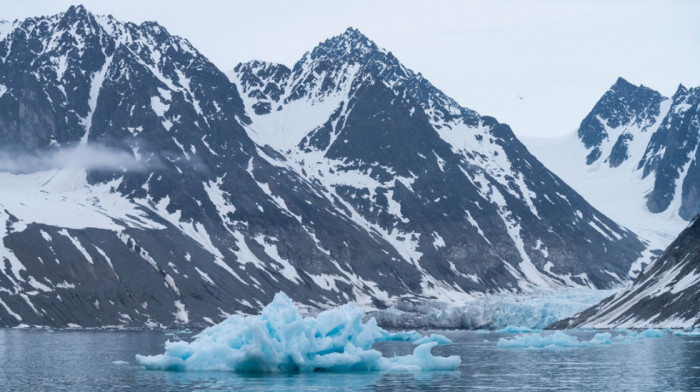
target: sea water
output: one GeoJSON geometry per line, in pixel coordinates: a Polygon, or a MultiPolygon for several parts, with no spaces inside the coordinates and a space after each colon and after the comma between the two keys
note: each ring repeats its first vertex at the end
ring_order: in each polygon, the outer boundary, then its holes
{"type": "MultiPolygon", "coordinates": [[[[553,344],[540,347],[499,347],[499,340],[514,340],[523,334],[477,331],[419,331],[423,334],[439,333],[450,339],[453,344],[434,347],[432,353],[441,356],[460,355],[461,363],[455,371],[407,371],[281,373],[273,374],[240,374],[232,372],[183,372],[148,370],[138,364],[134,356],[162,354],[165,341],[180,339],[191,342],[193,335],[152,331],[88,331],[80,330],[0,329],[0,391],[226,391],[230,390],[275,391],[320,391],[343,390],[361,391],[380,390],[421,391],[456,390],[517,391],[526,390],[617,391],[681,391],[700,390],[700,336],[693,334],[678,336],[666,331],[663,337],[646,338],[633,331],[565,331],[581,342],[592,342],[597,334],[611,333],[610,342],[564,347],[553,344]]],[[[416,346],[410,342],[387,341],[377,343],[373,346],[387,357],[412,354],[416,346]]],[[[534,331],[527,334],[545,337],[553,332],[534,331]]]]}

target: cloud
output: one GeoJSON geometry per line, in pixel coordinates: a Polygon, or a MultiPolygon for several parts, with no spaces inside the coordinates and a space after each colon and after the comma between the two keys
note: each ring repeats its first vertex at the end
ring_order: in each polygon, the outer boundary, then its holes
{"type": "Polygon", "coordinates": [[[112,148],[97,144],[89,144],[55,150],[46,150],[33,153],[17,152],[8,149],[0,150],[0,171],[22,174],[55,169],[80,169],[90,171],[119,171],[140,172],[159,167],[161,163],[157,160],[145,161],[139,159],[129,152],[112,148]]]}

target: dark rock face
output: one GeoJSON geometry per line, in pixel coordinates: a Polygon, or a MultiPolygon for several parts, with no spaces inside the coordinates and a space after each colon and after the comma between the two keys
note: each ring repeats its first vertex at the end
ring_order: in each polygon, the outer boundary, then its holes
{"type": "MultiPolygon", "coordinates": [[[[136,169],[113,163],[99,168],[60,166],[39,172],[24,167],[24,175],[0,173],[17,192],[0,201],[0,220],[4,226],[0,256],[0,325],[103,326],[205,326],[235,312],[254,312],[281,290],[305,305],[324,307],[352,300],[382,308],[397,297],[444,299],[461,292],[517,291],[532,286],[572,286],[609,287],[625,280],[629,267],[644,247],[635,236],[599,213],[531,156],[506,125],[462,107],[354,29],[329,40],[304,56],[293,68],[256,62],[236,66],[238,87],[188,43],[152,21],[137,25],[91,14],[82,7],[72,7],[64,14],[21,21],[0,38],[0,146],[19,154],[47,155],[73,147],[105,146],[139,163],[136,169]],[[257,142],[266,129],[261,119],[290,114],[290,106],[304,114],[306,103],[336,103],[287,148],[257,142]],[[36,204],[27,209],[21,191],[36,204]]],[[[274,138],[292,139],[295,124],[288,121],[274,138]]]]}
{"type": "MultiPolygon", "coordinates": [[[[619,77],[615,84],[607,91],[581,123],[578,132],[579,137],[587,149],[591,149],[586,161],[587,166],[592,164],[602,157],[601,144],[610,137],[608,129],[629,126],[633,124],[638,126],[644,131],[655,124],[660,112],[660,104],[667,99],[657,92],[644,86],[638,87],[619,77]]],[[[616,141],[612,152],[609,157],[604,157],[611,167],[616,167],[627,158],[627,146],[634,135],[622,132],[616,141]]]]}
{"type": "Polygon", "coordinates": [[[687,328],[700,326],[700,220],[697,216],[690,224],[653,264],[640,274],[631,287],[622,291],[573,317],[553,324],[548,328],[557,329],[591,326],[604,328],[619,327],[641,328],[654,327],[687,328]]]}
{"type": "Polygon", "coordinates": [[[657,92],[644,86],[637,87],[620,78],[603,96],[582,122],[577,134],[589,152],[585,163],[590,166],[602,159],[614,169],[629,159],[634,159],[642,179],[652,176],[654,180],[654,187],[645,197],[648,210],[654,213],[665,212],[676,198],[680,199],[678,213],[684,220],[689,220],[700,212],[700,201],[698,189],[700,185],[700,174],[698,170],[698,140],[700,136],[700,121],[698,115],[700,99],[700,88],[688,89],[681,85],[670,100],[657,92]],[[636,151],[644,150],[643,155],[632,156],[630,149],[636,145],[636,151]],[[653,132],[650,137],[642,137],[644,133],[653,132]],[[605,147],[612,142],[611,138],[615,138],[611,148],[605,147]]]}
{"type": "Polygon", "coordinates": [[[698,167],[699,156],[698,144],[700,137],[700,88],[686,89],[682,84],[672,98],[672,103],[669,112],[652,138],[639,165],[643,170],[644,176],[655,174],[654,189],[647,196],[647,206],[651,212],[661,212],[666,210],[676,196],[676,188],[681,186],[681,206],[678,214],[687,221],[700,212],[700,198],[697,191],[700,186],[700,171],[698,167]]]}

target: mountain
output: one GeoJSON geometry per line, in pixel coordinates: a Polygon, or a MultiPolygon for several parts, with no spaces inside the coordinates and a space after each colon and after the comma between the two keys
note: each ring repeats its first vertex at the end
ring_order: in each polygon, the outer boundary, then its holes
{"type": "Polygon", "coordinates": [[[171,35],[152,21],[137,25],[91,14],[82,7],[72,7],[65,14],[16,22],[13,29],[0,44],[0,82],[3,92],[0,101],[0,143],[19,163],[16,171],[2,173],[0,218],[4,223],[0,304],[2,325],[31,324],[96,326],[115,325],[204,325],[234,312],[252,312],[281,290],[292,292],[300,302],[320,305],[406,294],[421,280],[417,270],[393,268],[399,252],[338,212],[335,202],[295,173],[267,162],[271,159],[248,138],[242,125],[249,121],[235,85],[185,40],[171,35]],[[94,157],[97,168],[63,164],[65,151],[73,151],[68,163],[94,157]],[[119,159],[105,168],[101,158],[119,159]],[[376,271],[392,271],[391,275],[381,275],[376,271]]]}
{"type": "Polygon", "coordinates": [[[681,85],[672,98],[666,98],[656,91],[644,86],[635,86],[620,77],[611,88],[604,94],[585,118],[576,132],[562,138],[546,139],[525,138],[525,142],[530,150],[598,209],[648,240],[651,248],[664,249],[700,210],[700,176],[698,142],[700,135],[699,105],[700,101],[700,88],[687,88],[681,85]]]}
{"type": "Polygon", "coordinates": [[[446,282],[454,280],[460,286],[483,290],[493,287],[525,287],[527,282],[540,286],[577,285],[604,287],[610,282],[626,279],[631,261],[637,260],[642,247],[633,234],[596,211],[581,197],[536,160],[518,140],[507,125],[462,107],[420,75],[404,67],[390,52],[380,48],[356,29],[350,28],[342,34],[322,42],[290,68],[283,65],[257,61],[238,64],[229,77],[240,87],[252,122],[246,129],[253,140],[282,152],[288,166],[312,182],[322,184],[334,198],[340,201],[362,225],[403,250],[402,255],[423,271],[446,282]],[[614,265],[619,254],[626,262],[614,265]]]}
{"type": "Polygon", "coordinates": [[[594,327],[601,328],[687,328],[700,326],[700,218],[696,217],[690,224],[653,264],[640,274],[631,287],[621,291],[571,318],[554,323],[550,328],[594,327]]]}
{"type": "Polygon", "coordinates": [[[155,22],[123,23],[109,16],[95,16],[79,5],[57,15],[1,24],[0,42],[0,221],[4,222],[0,252],[0,325],[101,326],[205,326],[232,314],[255,312],[282,290],[304,306],[323,308],[353,300],[372,308],[385,308],[398,298],[465,300],[484,293],[521,292],[542,287],[612,287],[628,280],[629,267],[641,257],[644,246],[636,236],[597,211],[529,154],[507,125],[463,108],[354,29],[319,45],[292,68],[256,61],[238,66],[234,84],[186,40],[172,35],[155,22]]]}

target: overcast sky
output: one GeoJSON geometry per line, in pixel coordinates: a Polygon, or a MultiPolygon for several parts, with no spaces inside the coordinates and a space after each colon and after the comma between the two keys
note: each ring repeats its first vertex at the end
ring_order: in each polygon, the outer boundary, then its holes
{"type": "MultiPolygon", "coordinates": [[[[256,59],[280,62],[289,66],[322,40],[341,33],[349,26],[356,27],[379,45],[393,52],[408,67],[420,73],[464,106],[492,116],[511,125],[516,134],[546,136],[562,135],[573,131],[603,93],[621,75],[632,83],[647,85],[668,96],[674,93],[679,83],[689,86],[700,86],[700,1],[580,0],[525,1],[521,0],[485,1],[410,0],[374,1],[285,0],[269,1],[86,0],[81,3],[94,13],[111,14],[121,20],[137,22],[154,19],[173,33],[186,38],[221,69],[227,71],[239,62],[256,59]]],[[[62,12],[77,1],[51,0],[0,0],[0,18],[9,20],[62,12]]]]}

